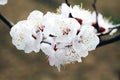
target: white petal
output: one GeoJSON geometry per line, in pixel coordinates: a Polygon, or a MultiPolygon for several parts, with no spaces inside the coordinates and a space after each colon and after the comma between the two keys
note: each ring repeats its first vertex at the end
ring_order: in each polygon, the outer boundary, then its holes
{"type": "Polygon", "coordinates": [[[31,12],[28,17],[27,20],[31,21],[31,24],[38,27],[41,23],[43,18],[43,13],[41,11],[35,10],[31,12]]]}
{"type": "Polygon", "coordinates": [[[73,6],[72,12],[71,12],[73,16],[73,17],[81,19],[83,22],[83,24],[91,24],[92,22],[91,18],[92,20],[91,12],[87,10],[83,9],[77,5],[73,6]]]}
{"type": "Polygon", "coordinates": [[[86,45],[85,45],[81,42],[80,38],[76,37],[75,39],[74,37],[73,43],[73,47],[77,53],[78,53],[80,57],[86,57],[88,55],[88,51],[86,45]]]}
{"type": "Polygon", "coordinates": [[[8,0],[0,0],[0,5],[4,5],[7,4],[8,0]]]}
{"type": "Polygon", "coordinates": [[[98,34],[96,34],[94,29],[93,26],[85,25],[83,27],[82,25],[81,32],[80,31],[79,35],[84,45],[86,45],[87,49],[90,51],[95,49],[99,43],[99,39],[97,35],[98,34]]]}
{"type": "Polygon", "coordinates": [[[73,8],[69,7],[66,3],[63,3],[58,10],[58,13],[62,14],[64,17],[68,17],[70,12],[71,12],[71,9],[73,8]]]}
{"type": "Polygon", "coordinates": [[[117,29],[113,29],[110,33],[109,35],[112,35],[117,32],[117,29]]]}
{"type": "Polygon", "coordinates": [[[56,62],[57,59],[56,59],[54,55],[55,53],[54,49],[53,51],[53,46],[45,43],[42,43],[41,46],[41,50],[48,56],[49,64],[52,66],[54,66],[56,62]]]}
{"type": "Polygon", "coordinates": [[[56,63],[56,65],[61,65],[68,64],[74,62],[82,60],[81,59],[81,58],[75,51],[71,46],[71,48],[67,48],[67,47],[63,49],[58,49],[55,54],[56,60],[57,58],[59,62],[56,63]]]}
{"type": "Polygon", "coordinates": [[[55,52],[53,49],[54,48],[50,45],[45,43],[42,43],[41,46],[41,50],[48,56],[53,56],[55,52]]]}
{"type": "Polygon", "coordinates": [[[62,34],[59,28],[61,23],[60,20],[60,16],[53,13],[48,12],[44,17],[43,20],[42,25],[45,25],[45,30],[43,32],[45,36],[49,36],[51,34],[56,36],[62,34]]]}

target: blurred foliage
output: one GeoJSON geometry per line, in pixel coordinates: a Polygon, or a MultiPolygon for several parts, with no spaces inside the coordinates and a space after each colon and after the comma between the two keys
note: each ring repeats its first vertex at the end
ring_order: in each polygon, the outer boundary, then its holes
{"type": "MultiPolygon", "coordinates": [[[[47,59],[47,57],[41,52],[37,54],[35,53],[26,54],[22,51],[17,50],[12,44],[11,42],[11,38],[9,34],[10,29],[1,21],[0,22],[0,80],[118,80],[118,77],[120,77],[120,42],[118,42],[108,45],[99,48],[94,51],[90,52],[88,56],[85,58],[83,58],[83,62],[81,63],[71,64],[63,66],[61,72],[58,72],[56,68],[54,67],[49,66],[47,59]]],[[[0,6],[0,12],[5,15],[8,19],[16,23],[20,20],[26,19],[30,12],[35,9],[40,10],[45,13],[48,11],[51,11],[56,12],[56,8],[65,0],[9,0],[8,4],[4,6],[0,6]]],[[[114,23],[120,23],[120,14],[119,16],[120,11],[119,6],[120,0],[98,0],[97,5],[98,11],[105,15],[107,17],[112,17],[111,20],[114,20],[114,23]]],[[[91,5],[93,0],[69,0],[69,4],[76,5],[74,4],[80,5],[82,1],[84,9],[88,9],[92,10],[92,9],[91,5]]]]}

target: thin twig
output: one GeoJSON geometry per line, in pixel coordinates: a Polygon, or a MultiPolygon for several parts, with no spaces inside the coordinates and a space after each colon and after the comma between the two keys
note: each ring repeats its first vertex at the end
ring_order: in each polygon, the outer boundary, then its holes
{"type": "Polygon", "coordinates": [[[99,36],[104,36],[109,34],[113,31],[111,30],[118,29],[120,28],[120,24],[116,24],[118,25],[115,25],[111,28],[108,29],[110,30],[106,33],[101,33],[103,32],[99,33],[99,36]]]}
{"type": "Polygon", "coordinates": [[[12,27],[14,24],[5,17],[0,13],[0,18],[9,28],[13,28],[12,27]]]}
{"type": "Polygon", "coordinates": [[[93,4],[92,5],[94,10],[96,14],[96,24],[95,28],[96,28],[98,33],[101,32],[99,28],[98,19],[98,13],[96,5],[97,1],[98,0],[94,0],[93,4]]]}
{"type": "MultiPolygon", "coordinates": [[[[70,8],[70,5],[68,1],[69,0],[65,0],[65,2],[70,8]]],[[[72,14],[70,13],[69,12],[69,17],[72,18],[73,18],[72,14]]]]}
{"type": "Polygon", "coordinates": [[[70,3],[69,5],[68,0],[65,0],[65,2],[70,8],[70,3]]]}
{"type": "MultiPolygon", "coordinates": [[[[103,33],[100,35],[98,35],[100,39],[100,42],[98,46],[96,47],[99,47],[112,43],[117,41],[120,40],[120,35],[118,35],[112,38],[106,40],[102,40],[101,37],[102,35],[106,35],[110,33],[113,29],[115,29],[115,27],[113,28],[110,28],[110,31],[108,33],[104,34],[103,33]]],[[[97,1],[98,0],[94,0],[94,3],[92,4],[94,11],[95,9],[96,15],[96,24],[95,28],[97,29],[98,33],[102,33],[101,32],[99,28],[98,19],[98,14],[96,5],[97,1]]],[[[117,29],[119,26],[116,26],[117,29]]]]}

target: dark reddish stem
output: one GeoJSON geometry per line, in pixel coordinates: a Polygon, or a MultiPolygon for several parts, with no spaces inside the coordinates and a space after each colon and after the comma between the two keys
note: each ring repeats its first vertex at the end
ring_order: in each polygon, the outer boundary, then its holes
{"type": "Polygon", "coordinates": [[[98,0],[94,0],[93,4],[92,5],[94,10],[96,14],[96,23],[95,28],[96,28],[98,33],[101,32],[99,28],[98,19],[98,13],[96,5],[97,1],[98,0]]]}

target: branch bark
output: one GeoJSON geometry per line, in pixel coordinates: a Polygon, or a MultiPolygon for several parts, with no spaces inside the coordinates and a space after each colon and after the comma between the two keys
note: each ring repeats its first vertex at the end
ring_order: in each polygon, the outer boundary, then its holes
{"type": "Polygon", "coordinates": [[[112,38],[104,40],[103,41],[102,39],[97,47],[101,47],[105,45],[107,45],[111,43],[116,42],[120,40],[120,34],[112,38]]]}
{"type": "Polygon", "coordinates": [[[14,24],[5,17],[0,13],[0,18],[9,28],[13,28],[12,27],[14,24]]]}

